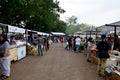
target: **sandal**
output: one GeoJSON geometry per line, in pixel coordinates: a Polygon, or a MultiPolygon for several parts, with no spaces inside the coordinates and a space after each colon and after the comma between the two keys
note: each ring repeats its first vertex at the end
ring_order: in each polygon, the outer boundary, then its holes
{"type": "Polygon", "coordinates": [[[1,80],[3,80],[9,78],[9,76],[5,76],[5,75],[1,77],[1,80]]]}

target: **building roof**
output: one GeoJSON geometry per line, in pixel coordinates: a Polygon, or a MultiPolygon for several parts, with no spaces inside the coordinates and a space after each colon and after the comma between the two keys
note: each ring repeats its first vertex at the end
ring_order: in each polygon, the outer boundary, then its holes
{"type": "MultiPolygon", "coordinates": [[[[114,27],[113,26],[109,26],[103,25],[97,28],[101,29],[102,32],[106,32],[111,33],[109,32],[114,31],[114,27]]],[[[120,26],[117,26],[120,25],[120,21],[116,21],[118,22],[114,22],[107,25],[117,25],[116,30],[117,30],[118,33],[120,30],[120,26]]]]}

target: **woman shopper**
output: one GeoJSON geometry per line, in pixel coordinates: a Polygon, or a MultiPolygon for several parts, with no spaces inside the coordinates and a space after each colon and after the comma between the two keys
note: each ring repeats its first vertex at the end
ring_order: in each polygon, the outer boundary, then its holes
{"type": "Polygon", "coordinates": [[[91,56],[96,56],[96,50],[97,52],[96,48],[97,48],[95,41],[93,40],[91,45],[91,49],[90,50],[91,56]]]}
{"type": "Polygon", "coordinates": [[[91,62],[90,59],[91,55],[91,51],[90,51],[92,44],[92,39],[91,36],[88,40],[87,45],[87,62],[91,62]]]}
{"type": "Polygon", "coordinates": [[[10,74],[10,67],[9,60],[10,56],[9,47],[9,43],[7,39],[7,35],[5,35],[1,34],[0,37],[0,65],[2,72],[2,74],[0,76],[1,80],[3,80],[9,78],[10,74]]]}

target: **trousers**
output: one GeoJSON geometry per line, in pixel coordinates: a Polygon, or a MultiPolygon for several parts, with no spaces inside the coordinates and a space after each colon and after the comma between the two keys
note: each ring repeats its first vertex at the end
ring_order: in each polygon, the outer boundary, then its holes
{"type": "Polygon", "coordinates": [[[105,75],[104,72],[106,65],[106,63],[107,59],[105,58],[98,58],[98,69],[97,67],[98,71],[98,74],[105,75]]]}
{"type": "Polygon", "coordinates": [[[42,46],[40,45],[38,45],[38,55],[44,56],[43,55],[42,46]]]}
{"type": "Polygon", "coordinates": [[[0,58],[0,65],[2,72],[3,75],[10,76],[10,68],[9,59],[6,59],[0,58]]]}

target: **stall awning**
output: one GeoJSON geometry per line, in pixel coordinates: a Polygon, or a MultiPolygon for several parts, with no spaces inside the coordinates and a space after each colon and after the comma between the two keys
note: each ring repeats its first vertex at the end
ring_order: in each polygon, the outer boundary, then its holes
{"type": "MultiPolygon", "coordinates": [[[[102,32],[106,31],[110,33],[112,31],[114,31],[114,27],[113,26],[109,26],[109,27],[106,25],[104,25],[97,28],[101,29],[102,32]]],[[[116,26],[120,25],[120,21],[119,21],[112,23],[108,24],[108,25],[112,25],[116,26]]],[[[120,31],[120,26],[118,27],[116,27],[116,32],[120,31]]]]}
{"type": "Polygon", "coordinates": [[[67,34],[60,32],[51,32],[52,35],[59,35],[63,36],[67,34]]]}
{"type": "Polygon", "coordinates": [[[36,32],[38,33],[36,34],[43,35],[43,32],[36,32]]]}

